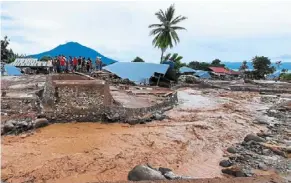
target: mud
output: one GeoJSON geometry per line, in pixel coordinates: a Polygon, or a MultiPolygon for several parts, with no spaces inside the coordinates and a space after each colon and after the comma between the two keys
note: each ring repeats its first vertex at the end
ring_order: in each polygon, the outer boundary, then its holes
{"type": "Polygon", "coordinates": [[[182,102],[165,114],[169,117],[161,121],[156,121],[142,125],[111,124],[87,123],[54,124],[36,131],[30,134],[23,134],[19,136],[3,136],[2,141],[2,180],[15,183],[28,181],[37,182],[60,182],[64,183],[110,181],[126,181],[128,173],[135,165],[148,163],[154,166],[160,166],[169,168],[179,175],[185,175],[197,178],[203,178],[224,177],[218,164],[223,158],[227,148],[232,144],[242,141],[246,134],[259,132],[266,128],[253,123],[260,108],[264,107],[259,98],[259,94],[247,92],[233,92],[214,89],[180,89],[178,95],[182,102]]]}

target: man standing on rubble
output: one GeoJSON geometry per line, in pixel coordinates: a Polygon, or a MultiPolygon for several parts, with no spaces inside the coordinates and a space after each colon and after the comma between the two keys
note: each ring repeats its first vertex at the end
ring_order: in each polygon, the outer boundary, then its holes
{"type": "Polygon", "coordinates": [[[81,68],[82,61],[82,57],[80,56],[79,55],[78,62],[77,71],[80,72],[81,68]]]}
{"type": "Polygon", "coordinates": [[[98,71],[100,67],[100,62],[99,57],[96,57],[96,70],[98,71]]]}

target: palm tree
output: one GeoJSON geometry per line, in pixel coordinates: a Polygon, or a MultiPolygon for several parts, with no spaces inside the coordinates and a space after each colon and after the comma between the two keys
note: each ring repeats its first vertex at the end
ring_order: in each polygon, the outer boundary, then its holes
{"type": "Polygon", "coordinates": [[[157,24],[153,24],[149,25],[149,28],[153,28],[149,34],[155,36],[152,42],[152,44],[160,49],[161,49],[161,63],[163,59],[163,55],[167,48],[172,48],[173,46],[173,41],[174,41],[176,45],[180,40],[176,31],[179,30],[186,30],[185,28],[175,25],[182,21],[188,18],[180,15],[176,17],[174,17],[175,12],[175,8],[173,4],[165,11],[161,10],[161,9],[157,12],[155,14],[161,23],[157,24]]]}
{"type": "Polygon", "coordinates": [[[181,61],[183,58],[183,56],[179,56],[178,53],[174,53],[173,55],[170,53],[169,53],[164,57],[163,58],[162,62],[170,60],[170,61],[177,62],[181,61]]]}

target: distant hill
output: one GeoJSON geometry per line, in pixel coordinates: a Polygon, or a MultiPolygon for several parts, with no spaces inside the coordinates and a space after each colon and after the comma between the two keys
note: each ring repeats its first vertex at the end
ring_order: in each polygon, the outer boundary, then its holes
{"type": "Polygon", "coordinates": [[[104,56],[96,51],[88,47],[82,45],[76,42],[68,42],[68,43],[61,45],[60,45],[53,49],[49,51],[43,52],[38,54],[30,55],[29,57],[40,59],[41,58],[44,56],[52,56],[52,57],[60,55],[65,55],[66,57],[70,56],[74,57],[76,56],[77,57],[81,56],[86,58],[86,60],[89,56],[93,62],[94,61],[96,60],[96,57],[101,57],[103,63],[107,65],[111,64],[117,61],[104,56]]]}

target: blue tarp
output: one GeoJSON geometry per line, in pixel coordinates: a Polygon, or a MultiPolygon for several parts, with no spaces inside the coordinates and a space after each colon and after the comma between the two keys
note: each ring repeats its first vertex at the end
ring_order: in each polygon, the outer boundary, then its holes
{"type": "Polygon", "coordinates": [[[210,72],[200,70],[196,70],[196,73],[195,71],[194,75],[199,77],[200,78],[206,79],[210,79],[211,77],[209,73],[210,72]]]}
{"type": "Polygon", "coordinates": [[[279,78],[279,77],[281,73],[281,71],[275,71],[275,72],[266,76],[266,79],[275,79],[279,78]]]}
{"type": "Polygon", "coordinates": [[[191,72],[195,73],[196,71],[188,67],[183,66],[183,68],[182,66],[179,70],[180,73],[191,73],[191,72]]]}
{"type": "Polygon", "coordinates": [[[6,64],[4,66],[4,69],[7,75],[10,76],[17,76],[22,75],[20,71],[21,70],[12,65],[6,64]]]}
{"type": "Polygon", "coordinates": [[[128,79],[132,81],[137,83],[144,82],[148,82],[148,79],[154,75],[154,73],[157,73],[164,74],[168,71],[169,65],[165,64],[143,63],[145,62],[117,62],[115,63],[107,66],[103,68],[103,69],[115,74],[121,78],[124,79],[128,79]]]}
{"type": "Polygon", "coordinates": [[[166,64],[170,66],[170,69],[173,69],[175,65],[175,63],[174,62],[169,60],[170,61],[165,61],[161,64],[166,64]]]}

